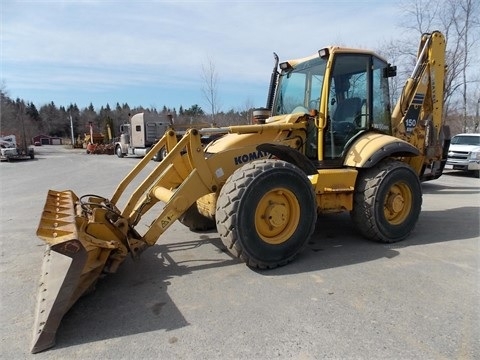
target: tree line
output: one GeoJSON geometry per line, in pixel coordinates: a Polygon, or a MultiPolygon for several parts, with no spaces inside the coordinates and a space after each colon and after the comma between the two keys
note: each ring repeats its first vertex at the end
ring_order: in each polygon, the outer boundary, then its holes
{"type": "Polygon", "coordinates": [[[127,123],[132,115],[141,112],[148,112],[156,114],[159,118],[167,121],[169,116],[172,116],[175,124],[192,124],[205,123],[216,126],[226,126],[247,123],[251,117],[251,110],[236,111],[232,109],[226,113],[220,112],[216,114],[214,125],[211,118],[197,103],[187,108],[180,106],[178,110],[170,108],[164,105],[162,109],[138,107],[130,107],[127,103],[123,104],[117,103],[113,109],[108,103],[96,111],[93,104],[81,109],[74,103],[66,107],[62,106],[56,106],[53,101],[38,108],[31,102],[27,102],[19,98],[15,99],[10,98],[6,90],[2,88],[0,92],[0,134],[5,135],[15,134],[19,143],[25,138],[29,145],[33,136],[42,135],[71,139],[72,127],[75,139],[89,133],[91,125],[96,133],[108,134],[107,127],[109,127],[113,138],[120,136],[120,125],[127,123]]]}

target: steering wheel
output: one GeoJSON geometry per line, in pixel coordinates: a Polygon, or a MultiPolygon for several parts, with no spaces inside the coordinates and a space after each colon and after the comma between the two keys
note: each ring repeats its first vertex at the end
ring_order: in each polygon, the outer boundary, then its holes
{"type": "Polygon", "coordinates": [[[355,125],[352,123],[348,121],[344,121],[342,122],[334,122],[333,124],[333,130],[341,133],[350,133],[355,131],[356,129],[355,125]]]}

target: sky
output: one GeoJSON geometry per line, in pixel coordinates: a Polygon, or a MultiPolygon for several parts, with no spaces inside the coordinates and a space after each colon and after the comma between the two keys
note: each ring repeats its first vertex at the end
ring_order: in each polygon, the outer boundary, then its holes
{"type": "Polygon", "coordinates": [[[178,109],[198,105],[208,113],[210,108],[203,91],[207,84],[202,78],[202,68],[212,64],[218,77],[217,84],[218,105],[221,111],[238,110],[265,106],[274,61],[273,52],[277,53],[281,61],[308,56],[329,45],[376,49],[382,44],[399,36],[398,16],[399,12],[396,0],[355,0],[351,1],[291,0],[196,1],[192,0],[161,1],[147,0],[62,1],[58,0],[0,0],[1,17],[0,80],[2,89],[12,99],[19,98],[35,104],[38,108],[53,101],[56,106],[75,104],[81,109],[93,104],[97,111],[101,106],[127,103],[131,108],[138,107],[178,109]]]}

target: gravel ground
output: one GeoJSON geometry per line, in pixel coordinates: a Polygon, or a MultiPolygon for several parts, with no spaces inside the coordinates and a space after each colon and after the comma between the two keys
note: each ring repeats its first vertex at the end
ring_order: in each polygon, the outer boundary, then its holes
{"type": "Polygon", "coordinates": [[[95,292],[79,300],[64,318],[58,331],[56,347],[35,355],[30,354],[34,313],[44,245],[35,234],[48,189],[63,190],[71,189],[78,195],[92,193],[108,197],[139,159],[102,155],[87,155],[85,150],[72,150],[59,146],[38,146],[36,160],[0,164],[1,208],[0,226],[1,234],[0,281],[1,359],[363,359],[480,359],[480,322],[479,233],[480,180],[457,172],[451,172],[434,181],[422,184],[424,193],[423,210],[414,233],[405,242],[389,245],[374,243],[361,238],[355,231],[347,214],[321,216],[307,248],[288,266],[268,271],[253,271],[226,253],[216,232],[193,233],[177,222],[136,263],[129,258],[116,273],[101,280],[95,292]]]}

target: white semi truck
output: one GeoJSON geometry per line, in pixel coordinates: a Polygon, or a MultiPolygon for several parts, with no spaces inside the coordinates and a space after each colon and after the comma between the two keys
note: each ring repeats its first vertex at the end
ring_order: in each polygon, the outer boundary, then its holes
{"type": "MultiPolygon", "coordinates": [[[[119,138],[119,141],[115,142],[115,152],[117,156],[121,158],[125,156],[145,156],[147,153],[159,139],[163,136],[166,131],[173,124],[169,119],[162,120],[159,115],[145,112],[134,114],[130,119],[130,123],[120,125],[121,134],[119,138]]],[[[164,148],[155,155],[154,160],[159,161],[163,159],[164,155],[164,148]]]]}
{"type": "MultiPolygon", "coordinates": [[[[187,129],[195,128],[203,130],[201,140],[204,145],[226,133],[216,128],[211,128],[208,123],[185,124],[178,124],[174,125],[171,115],[167,115],[163,120],[160,115],[144,112],[133,115],[130,119],[130,123],[124,124],[120,126],[121,135],[115,143],[115,152],[118,157],[131,156],[144,157],[150,150],[163,136],[168,129],[175,130],[178,140],[184,135],[187,129]]],[[[161,161],[167,154],[165,147],[163,147],[153,157],[153,161],[161,161]]]]}

